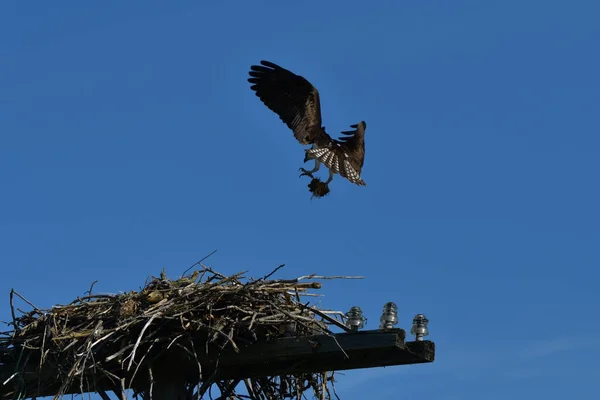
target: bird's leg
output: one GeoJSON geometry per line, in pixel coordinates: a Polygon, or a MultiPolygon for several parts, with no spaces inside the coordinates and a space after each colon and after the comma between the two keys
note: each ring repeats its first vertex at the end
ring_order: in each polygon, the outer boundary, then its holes
{"type": "Polygon", "coordinates": [[[329,173],[329,177],[327,181],[324,183],[327,185],[331,182],[334,176],[334,173],[330,168],[329,173]]]}
{"type": "Polygon", "coordinates": [[[319,170],[321,162],[317,159],[315,159],[315,166],[312,170],[308,171],[306,169],[302,168],[298,169],[303,172],[302,173],[300,176],[308,176],[312,178],[314,178],[312,174],[319,170]]]}

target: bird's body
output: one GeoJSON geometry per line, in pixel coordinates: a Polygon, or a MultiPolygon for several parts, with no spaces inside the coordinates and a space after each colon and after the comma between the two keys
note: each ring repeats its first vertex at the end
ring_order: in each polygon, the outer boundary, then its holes
{"type": "Polygon", "coordinates": [[[353,130],[342,132],[343,136],[338,139],[334,139],[329,136],[322,125],[319,92],[307,79],[268,61],[261,61],[261,65],[252,65],[249,73],[250,77],[248,81],[252,84],[251,88],[264,104],[279,116],[282,121],[291,129],[296,139],[303,145],[311,145],[311,149],[306,149],[305,162],[311,159],[315,159],[315,168],[309,172],[301,168],[303,175],[310,176],[319,169],[322,162],[329,170],[329,178],[324,184],[328,184],[333,178],[334,174],[339,174],[357,185],[366,185],[360,176],[364,162],[365,149],[364,138],[366,123],[362,121],[355,125],[351,125],[353,130]]]}

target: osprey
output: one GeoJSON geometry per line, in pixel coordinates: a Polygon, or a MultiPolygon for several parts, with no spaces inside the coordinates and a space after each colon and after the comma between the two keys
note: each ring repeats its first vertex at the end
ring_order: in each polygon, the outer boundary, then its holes
{"type": "Polygon", "coordinates": [[[248,82],[252,84],[250,88],[269,109],[277,114],[280,118],[292,131],[296,139],[303,145],[312,145],[311,149],[306,149],[304,162],[314,158],[315,162],[314,169],[308,171],[303,168],[300,176],[307,175],[314,179],[312,174],[318,171],[322,162],[329,170],[329,177],[325,183],[325,189],[336,173],[346,178],[354,184],[367,186],[360,176],[363,165],[365,149],[364,138],[367,123],[363,121],[351,126],[352,130],[340,132],[345,135],[336,140],[329,136],[322,125],[320,102],[318,90],[306,79],[271,62],[262,60],[259,65],[254,65],[250,67],[248,82]]]}

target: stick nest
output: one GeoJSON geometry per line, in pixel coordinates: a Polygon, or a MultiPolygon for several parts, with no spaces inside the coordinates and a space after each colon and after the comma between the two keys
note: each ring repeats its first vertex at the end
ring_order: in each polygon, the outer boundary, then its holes
{"type": "Polygon", "coordinates": [[[48,310],[39,309],[15,292],[11,291],[12,330],[0,334],[0,399],[21,398],[97,391],[107,400],[106,390],[112,390],[121,399],[125,399],[125,389],[132,388],[135,394],[149,399],[148,390],[159,376],[180,365],[191,371],[184,378],[188,399],[200,399],[216,385],[225,398],[304,399],[311,391],[314,398],[332,398],[333,373],[323,373],[244,379],[219,379],[216,364],[223,352],[237,352],[244,346],[285,336],[305,336],[330,332],[327,326],[341,317],[342,313],[317,310],[301,300],[302,296],[317,296],[309,290],[322,288],[314,279],[325,278],[312,275],[289,280],[267,280],[281,266],[264,278],[244,280],[243,272],[227,277],[199,263],[199,268],[190,275],[176,280],[168,279],[163,272],[160,277],[151,277],[141,290],[115,295],[91,294],[79,298],[67,305],[57,305],[48,310]],[[14,307],[15,296],[26,302],[34,309],[26,313],[14,307]],[[245,388],[245,396],[235,394],[238,384],[245,388]]]}

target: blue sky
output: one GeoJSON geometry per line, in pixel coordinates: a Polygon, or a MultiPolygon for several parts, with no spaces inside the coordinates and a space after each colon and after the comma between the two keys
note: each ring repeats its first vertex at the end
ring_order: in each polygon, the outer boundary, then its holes
{"type": "Polygon", "coordinates": [[[398,304],[402,328],[408,329],[415,313],[426,313],[438,356],[434,364],[348,372],[337,385],[343,399],[415,397],[452,399],[591,398],[597,390],[600,321],[598,317],[600,246],[600,121],[599,3],[592,1],[391,1],[369,2],[349,0],[343,3],[309,2],[157,2],[4,2],[0,7],[0,292],[7,299],[0,308],[0,319],[9,320],[8,293],[13,286],[41,308],[68,302],[99,280],[94,290],[111,293],[139,288],[150,274],[157,275],[164,266],[173,278],[214,249],[209,265],[226,274],[248,269],[251,276],[261,276],[284,262],[281,278],[316,273],[326,275],[365,275],[364,281],[325,282],[321,307],[344,310],[360,304],[369,318],[367,328],[376,328],[382,305],[389,300],[398,304]],[[363,188],[335,176],[329,197],[311,201],[306,178],[297,178],[304,155],[288,128],[253,95],[246,80],[248,67],[264,58],[307,77],[320,91],[325,126],[332,135],[363,119],[368,122],[363,188]]]}

